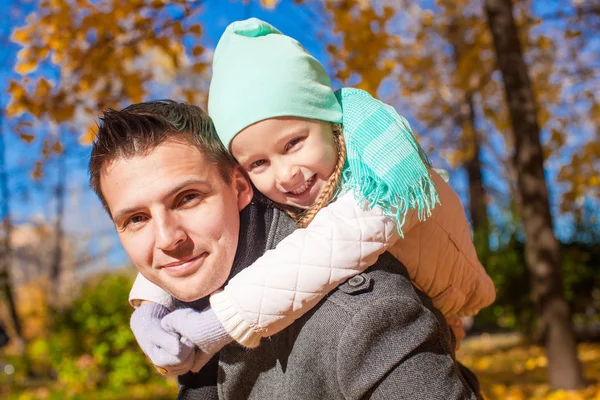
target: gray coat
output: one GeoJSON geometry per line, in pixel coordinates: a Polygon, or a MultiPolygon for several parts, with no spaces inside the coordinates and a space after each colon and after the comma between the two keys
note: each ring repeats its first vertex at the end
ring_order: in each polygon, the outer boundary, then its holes
{"type": "MultiPolygon", "coordinates": [[[[479,399],[477,380],[471,372],[456,362],[453,351],[454,339],[443,317],[432,305],[430,299],[412,285],[402,264],[386,252],[367,272],[350,279],[335,290],[307,314],[280,333],[262,341],[257,349],[246,349],[236,344],[226,346],[220,353],[218,361],[218,397],[223,400],[244,399],[387,399],[479,399]]],[[[236,258],[234,273],[246,266],[292,231],[294,227],[289,218],[278,211],[252,204],[249,215],[242,218],[242,232],[236,258]]],[[[202,399],[212,397],[189,389],[184,384],[179,398],[202,399]]]]}

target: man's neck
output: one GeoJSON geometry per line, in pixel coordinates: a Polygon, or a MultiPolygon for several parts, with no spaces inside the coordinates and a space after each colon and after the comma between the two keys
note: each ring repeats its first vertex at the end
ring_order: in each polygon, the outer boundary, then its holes
{"type": "Polygon", "coordinates": [[[236,253],[230,275],[228,280],[232,278],[242,270],[251,264],[263,254],[267,249],[267,241],[269,221],[273,218],[274,209],[257,200],[254,200],[240,212],[240,228],[236,253]]]}

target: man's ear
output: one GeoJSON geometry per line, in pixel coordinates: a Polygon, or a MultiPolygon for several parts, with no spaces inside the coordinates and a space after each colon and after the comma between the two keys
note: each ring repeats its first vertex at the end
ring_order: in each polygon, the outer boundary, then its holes
{"type": "Polygon", "coordinates": [[[238,210],[240,211],[246,207],[251,201],[253,197],[253,190],[248,177],[239,165],[235,165],[233,170],[232,177],[233,183],[237,193],[238,210]]]}

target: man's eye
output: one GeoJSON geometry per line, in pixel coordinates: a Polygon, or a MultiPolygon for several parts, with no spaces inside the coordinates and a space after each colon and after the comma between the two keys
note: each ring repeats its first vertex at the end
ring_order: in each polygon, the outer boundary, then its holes
{"type": "Polygon", "coordinates": [[[254,162],[249,165],[249,169],[252,170],[261,166],[267,163],[268,162],[264,159],[262,159],[254,162]]]}
{"type": "Polygon", "coordinates": [[[181,200],[180,204],[184,205],[191,202],[200,197],[198,193],[189,193],[182,197],[181,200]]]}
{"type": "Polygon", "coordinates": [[[296,137],[288,142],[285,147],[285,150],[288,151],[302,141],[303,138],[301,137],[296,137]]]}
{"type": "Polygon", "coordinates": [[[130,226],[134,227],[137,226],[142,223],[146,220],[145,216],[141,215],[135,215],[131,217],[126,221],[125,226],[130,226]]]}

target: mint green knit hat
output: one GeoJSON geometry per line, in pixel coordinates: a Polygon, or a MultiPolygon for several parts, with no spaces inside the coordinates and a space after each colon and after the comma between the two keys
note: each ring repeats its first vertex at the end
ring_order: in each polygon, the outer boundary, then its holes
{"type": "Polygon", "coordinates": [[[208,110],[221,140],[228,149],[232,139],[241,131],[252,124],[266,119],[285,116],[306,118],[338,123],[342,121],[342,110],[331,87],[330,79],[322,65],[302,47],[298,41],[283,34],[270,24],[255,18],[234,22],[228,26],[219,41],[215,50],[213,62],[213,74],[209,91],[208,110]]]}

